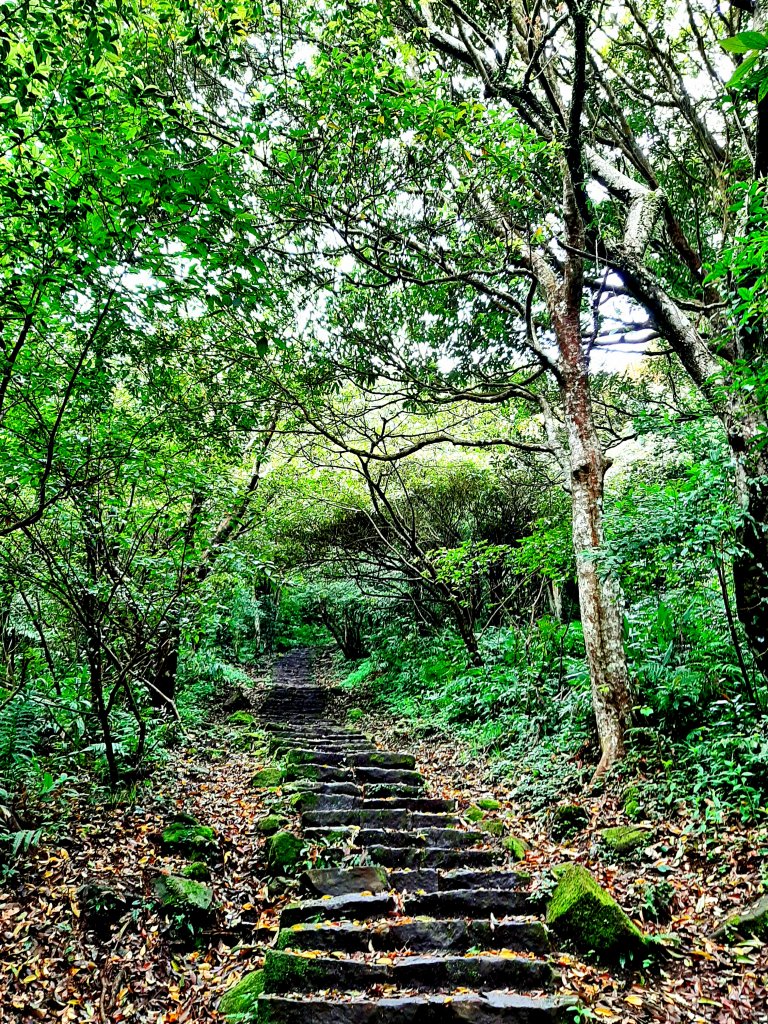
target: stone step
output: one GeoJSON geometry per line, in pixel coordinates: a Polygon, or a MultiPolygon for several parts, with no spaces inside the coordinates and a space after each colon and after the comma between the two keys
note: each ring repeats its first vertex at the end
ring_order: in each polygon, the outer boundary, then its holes
{"type": "Polygon", "coordinates": [[[441,892],[466,889],[489,889],[504,890],[521,889],[528,885],[530,879],[527,873],[518,873],[504,869],[455,869],[447,871],[434,868],[410,869],[387,869],[388,887],[394,891],[425,892],[441,892]]]}
{"type": "Polygon", "coordinates": [[[457,822],[457,817],[443,813],[431,813],[413,812],[406,809],[350,807],[345,809],[329,810],[308,810],[302,816],[302,827],[333,827],[347,825],[354,825],[408,830],[435,827],[446,827],[457,822]]]}
{"type": "Polygon", "coordinates": [[[292,793],[300,792],[313,793],[320,795],[335,795],[352,796],[362,800],[364,793],[363,788],[352,782],[322,782],[307,780],[299,780],[288,784],[284,787],[285,791],[292,793]]]}
{"type": "Polygon", "coordinates": [[[312,869],[302,875],[300,881],[303,891],[314,897],[334,896],[367,892],[373,893],[388,892],[391,886],[385,869],[370,867],[350,867],[346,868],[334,868],[312,869]]]}
{"type": "Polygon", "coordinates": [[[456,811],[456,800],[423,796],[409,797],[396,795],[389,797],[372,797],[366,792],[364,803],[365,808],[405,808],[415,811],[426,813],[452,813],[456,811]]]}
{"type": "Polygon", "coordinates": [[[430,893],[407,895],[403,902],[403,912],[410,916],[432,916],[444,919],[455,916],[483,917],[492,915],[497,918],[523,914],[533,914],[539,912],[544,904],[542,898],[520,889],[501,890],[491,889],[466,889],[464,890],[446,890],[430,893]]]}
{"type": "Polygon", "coordinates": [[[287,781],[297,781],[302,779],[325,782],[354,782],[354,776],[353,769],[346,767],[331,766],[314,764],[300,764],[288,766],[285,773],[287,781]]]}
{"type": "Polygon", "coordinates": [[[353,997],[349,999],[296,995],[262,994],[258,1000],[259,1019],[267,1020],[272,1024],[471,1024],[559,1024],[566,1020],[566,1006],[574,1003],[562,997],[544,996],[540,997],[498,992],[480,994],[459,992],[454,994],[390,995],[380,998],[353,997]]]}
{"type": "Polygon", "coordinates": [[[292,751],[306,752],[314,750],[342,754],[358,754],[376,751],[372,744],[361,741],[337,741],[310,739],[297,740],[284,738],[273,738],[268,741],[268,750],[277,757],[287,757],[292,751]]]}
{"type": "Polygon", "coordinates": [[[489,867],[503,860],[503,855],[499,850],[483,849],[452,849],[441,847],[427,847],[420,849],[384,846],[372,846],[367,848],[368,855],[372,863],[387,867],[404,868],[439,867],[444,868],[476,868],[489,867]]]}
{"type": "Polygon", "coordinates": [[[423,786],[392,783],[370,783],[365,785],[364,789],[366,797],[377,798],[402,797],[419,797],[423,792],[423,786]]]}
{"type": "Polygon", "coordinates": [[[396,902],[388,892],[372,895],[364,895],[355,893],[316,900],[307,900],[300,903],[288,904],[281,913],[280,922],[281,927],[289,927],[294,924],[322,920],[330,921],[347,919],[360,920],[373,917],[378,918],[394,911],[396,902]]]}
{"type": "Polygon", "coordinates": [[[392,846],[422,848],[426,846],[462,849],[475,847],[483,843],[488,837],[482,833],[461,831],[455,828],[431,828],[415,831],[406,831],[360,828],[356,837],[356,845],[363,847],[378,846],[392,846]]]}
{"type": "Polygon", "coordinates": [[[349,794],[327,793],[320,793],[313,810],[344,810],[349,809],[374,810],[385,810],[389,809],[418,811],[424,813],[446,813],[455,811],[455,801],[436,798],[416,797],[369,798],[365,796],[360,797],[349,794]]]}
{"type": "Polygon", "coordinates": [[[505,949],[545,954],[550,948],[548,932],[541,920],[518,918],[498,920],[492,925],[489,919],[454,919],[385,920],[362,923],[355,921],[304,923],[288,928],[281,927],[277,941],[278,948],[348,952],[372,951],[384,953],[399,950],[408,950],[412,952],[465,952],[472,949],[505,949]]]}
{"type": "Polygon", "coordinates": [[[370,768],[415,770],[415,757],[410,754],[388,751],[376,750],[370,754],[362,753],[350,755],[349,762],[360,768],[370,768]]]}
{"type": "Polygon", "coordinates": [[[418,786],[422,787],[426,783],[423,777],[419,772],[400,769],[391,769],[375,767],[358,767],[355,774],[357,781],[367,786],[372,783],[403,784],[418,786]]]}
{"type": "Polygon", "coordinates": [[[323,957],[308,959],[302,955],[268,949],[264,964],[264,992],[281,994],[322,990],[361,991],[380,985],[394,986],[404,989],[453,989],[460,987],[475,989],[551,989],[554,978],[552,967],[542,960],[513,955],[504,956],[492,955],[465,957],[453,955],[439,955],[392,958],[391,963],[383,964],[358,960],[323,957]]]}

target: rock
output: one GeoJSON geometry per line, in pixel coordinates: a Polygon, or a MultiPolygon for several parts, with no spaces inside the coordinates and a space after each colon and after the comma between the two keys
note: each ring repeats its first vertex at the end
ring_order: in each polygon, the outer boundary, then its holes
{"type": "Polygon", "coordinates": [[[548,924],[560,937],[570,940],[579,951],[585,953],[593,951],[601,961],[614,961],[636,955],[645,947],[647,940],[607,891],[603,889],[586,869],[577,864],[560,865],[554,872],[558,882],[547,908],[546,918],[548,924]]]}
{"type": "Polygon", "coordinates": [[[504,838],[502,842],[503,848],[511,854],[514,860],[524,860],[527,852],[531,849],[530,845],[527,841],[520,837],[512,835],[504,838]]]}
{"type": "Polygon", "coordinates": [[[491,835],[498,837],[502,835],[504,830],[504,826],[503,821],[496,819],[483,822],[482,827],[483,830],[491,835]]]}
{"type": "Polygon", "coordinates": [[[354,867],[343,869],[317,869],[311,870],[302,875],[303,889],[318,897],[343,895],[366,892],[377,893],[390,889],[387,873],[383,868],[371,867],[354,867]]]}
{"type": "Polygon", "coordinates": [[[768,895],[765,895],[739,912],[730,916],[714,933],[714,938],[723,941],[728,942],[753,936],[762,940],[768,939],[768,895]]]}
{"type": "Polygon", "coordinates": [[[620,856],[628,854],[635,850],[649,845],[652,839],[652,832],[648,829],[637,826],[620,826],[602,830],[600,834],[603,842],[610,850],[620,856]]]}
{"type": "Polygon", "coordinates": [[[280,768],[268,767],[260,770],[251,778],[251,785],[256,788],[271,788],[280,786],[284,779],[284,773],[280,768]]]}
{"type": "Polygon", "coordinates": [[[219,1012],[229,1024],[245,1024],[245,1022],[257,1020],[257,1001],[264,988],[264,972],[260,970],[246,975],[224,994],[219,1005],[219,1012]]]}
{"type": "Polygon", "coordinates": [[[211,873],[209,866],[205,863],[201,861],[195,861],[184,867],[182,871],[182,876],[198,881],[210,881],[211,873]]]}
{"type": "Polygon", "coordinates": [[[201,826],[191,815],[181,814],[175,816],[163,831],[161,839],[162,845],[168,852],[192,856],[196,859],[202,859],[214,857],[218,854],[218,845],[214,830],[208,826],[201,826]]]}
{"type": "Polygon", "coordinates": [[[165,909],[189,918],[200,918],[208,915],[212,908],[213,898],[213,892],[211,888],[201,882],[175,875],[159,875],[154,882],[153,889],[161,904],[165,909]]]}
{"type": "Polygon", "coordinates": [[[304,845],[301,840],[290,832],[280,831],[273,835],[267,843],[267,857],[268,863],[272,870],[284,874],[295,870],[302,861],[304,845]]]}
{"type": "Polygon", "coordinates": [[[479,822],[484,818],[484,814],[478,805],[471,805],[463,814],[464,818],[472,822],[479,822]]]}
{"type": "Polygon", "coordinates": [[[82,919],[87,927],[98,933],[106,933],[122,916],[129,908],[129,899],[110,886],[100,883],[90,882],[82,885],[78,890],[77,897],[82,919]]]}
{"type": "Polygon", "coordinates": [[[254,724],[255,720],[253,715],[245,711],[239,710],[229,715],[228,722],[233,725],[239,725],[250,726],[254,724]]]}
{"type": "Polygon", "coordinates": [[[319,798],[316,792],[303,791],[292,794],[289,800],[290,805],[292,809],[298,812],[302,812],[313,809],[317,806],[319,798]]]}
{"type": "Polygon", "coordinates": [[[270,836],[284,829],[288,823],[288,819],[279,814],[271,814],[262,818],[255,824],[258,831],[265,835],[270,836]]]}
{"type": "Polygon", "coordinates": [[[477,800],[476,804],[482,811],[493,811],[501,809],[501,804],[498,800],[491,798],[482,798],[477,800]]]}
{"type": "Polygon", "coordinates": [[[575,834],[587,825],[589,821],[589,815],[584,808],[576,804],[564,804],[556,807],[553,813],[551,831],[553,839],[559,841],[575,834]]]}

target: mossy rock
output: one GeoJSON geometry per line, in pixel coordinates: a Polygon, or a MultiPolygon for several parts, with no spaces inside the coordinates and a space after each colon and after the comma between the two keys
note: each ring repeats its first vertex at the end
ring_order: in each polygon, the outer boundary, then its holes
{"type": "Polygon", "coordinates": [[[292,794],[289,800],[289,804],[294,811],[301,813],[308,810],[314,809],[317,805],[319,799],[317,793],[313,792],[304,791],[292,794]]]}
{"type": "Polygon", "coordinates": [[[570,864],[560,866],[554,870],[558,882],[547,908],[546,919],[548,924],[557,935],[569,941],[583,954],[593,952],[600,961],[609,962],[636,957],[647,945],[647,939],[608,892],[602,888],[589,871],[578,865],[570,864]]]}
{"type": "Polygon", "coordinates": [[[212,911],[213,890],[202,882],[176,875],[160,875],[153,884],[154,892],[163,907],[167,910],[189,918],[197,918],[208,915],[212,911]]]}
{"type": "Polygon", "coordinates": [[[483,811],[495,811],[501,809],[501,802],[493,798],[481,798],[476,801],[476,806],[478,807],[483,811]]]}
{"type": "Polygon", "coordinates": [[[642,847],[648,846],[652,839],[652,833],[647,829],[636,826],[620,826],[602,830],[600,834],[603,842],[610,850],[619,856],[625,856],[642,847]]]}
{"type": "Polygon", "coordinates": [[[303,852],[304,846],[301,840],[290,832],[280,831],[273,835],[269,840],[267,846],[267,858],[269,866],[275,871],[285,874],[296,870],[303,860],[303,852]]]}
{"type": "Polygon", "coordinates": [[[252,726],[255,721],[253,714],[240,710],[229,715],[228,720],[229,724],[236,725],[252,726]]]}
{"type": "Polygon", "coordinates": [[[290,767],[298,766],[313,762],[314,754],[309,751],[297,749],[288,750],[285,760],[286,764],[290,767]]]}
{"type": "Polygon", "coordinates": [[[209,866],[204,861],[195,861],[183,867],[182,874],[185,878],[189,878],[198,881],[210,881],[211,873],[209,866]]]}
{"type": "Polygon", "coordinates": [[[728,942],[754,937],[763,941],[768,940],[768,895],[766,895],[738,913],[732,915],[715,931],[714,938],[728,942]]]}
{"type": "Polygon", "coordinates": [[[553,810],[551,832],[553,839],[559,841],[572,836],[582,830],[589,823],[589,814],[583,807],[577,804],[564,804],[557,807],[553,810]]]}
{"type": "Polygon", "coordinates": [[[176,818],[163,831],[161,841],[163,846],[168,852],[180,854],[202,860],[208,858],[215,857],[218,853],[218,845],[214,830],[208,826],[188,823],[187,821],[176,818]]]}
{"type": "Polygon", "coordinates": [[[312,958],[291,955],[277,950],[268,949],[265,956],[264,967],[264,992],[269,993],[284,993],[294,991],[303,991],[315,987],[314,981],[321,982],[325,975],[325,968],[320,968],[312,958]]]}
{"type": "Polygon", "coordinates": [[[493,836],[498,837],[503,836],[504,826],[503,821],[496,819],[485,821],[481,824],[482,830],[493,836]]]}
{"type": "Polygon", "coordinates": [[[320,777],[316,766],[311,764],[293,764],[288,767],[284,774],[285,781],[293,782],[303,780],[315,781],[320,777]]]}
{"type": "Polygon", "coordinates": [[[351,722],[359,721],[364,717],[364,713],[362,709],[358,708],[350,708],[347,713],[347,720],[351,722]]]}
{"type": "Polygon", "coordinates": [[[520,837],[512,835],[504,838],[502,842],[503,848],[510,853],[514,860],[524,860],[527,852],[531,849],[527,841],[520,837]]]}
{"type": "Polygon", "coordinates": [[[284,774],[281,769],[274,767],[266,767],[257,772],[251,779],[251,785],[255,788],[271,788],[280,786],[284,779],[284,774]]]}
{"type": "Polygon", "coordinates": [[[478,822],[483,820],[484,816],[484,812],[476,805],[472,805],[464,812],[463,817],[470,822],[478,822]]]}
{"type": "Polygon", "coordinates": [[[285,828],[288,823],[288,819],[278,814],[270,814],[260,819],[256,824],[257,830],[264,835],[271,836],[285,828]]]}
{"type": "Polygon", "coordinates": [[[624,811],[629,818],[633,820],[637,820],[643,816],[643,809],[641,805],[639,788],[635,785],[630,785],[624,790],[623,797],[623,807],[624,811]]]}
{"type": "Polygon", "coordinates": [[[258,999],[264,990],[264,973],[262,969],[246,975],[223,995],[219,1005],[219,1012],[229,1024],[244,1024],[257,1021],[258,1007],[258,999]]]}

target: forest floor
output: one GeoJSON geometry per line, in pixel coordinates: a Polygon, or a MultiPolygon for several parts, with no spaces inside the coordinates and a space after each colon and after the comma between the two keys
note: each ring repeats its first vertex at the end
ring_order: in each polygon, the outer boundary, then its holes
{"type": "MultiPolygon", "coordinates": [[[[234,728],[222,717],[188,733],[180,747],[170,752],[152,780],[123,802],[96,803],[85,789],[70,796],[67,817],[13,870],[0,893],[0,1022],[46,1021],[159,1024],[216,1021],[220,995],[246,972],[260,966],[264,945],[286,899],[268,892],[263,839],[254,824],[265,814],[264,791],[255,791],[249,781],[265,760],[249,749],[247,730],[234,728]],[[213,889],[219,908],[214,926],[199,934],[197,944],[172,933],[150,895],[157,872],[181,868],[181,861],[160,851],[158,837],[170,815],[183,810],[216,830],[223,856],[213,867],[213,889]],[[81,885],[97,882],[124,896],[129,909],[113,927],[99,934],[88,928],[78,895],[81,885]]],[[[509,787],[491,778],[489,763],[452,738],[435,735],[420,740],[399,722],[378,712],[366,715],[360,725],[388,748],[413,752],[435,795],[455,797],[463,810],[489,794],[499,799],[506,829],[531,843],[526,865],[534,872],[567,860],[586,865],[646,930],[670,936],[657,963],[637,972],[596,968],[567,953],[557,958],[565,986],[581,998],[596,1021],[712,1024],[768,1021],[768,947],[756,939],[726,948],[711,938],[718,921],[759,894],[766,851],[766,833],[733,825],[709,835],[697,833],[682,806],[668,822],[653,822],[654,844],[640,859],[610,863],[600,854],[599,829],[626,822],[610,789],[598,797],[574,798],[588,812],[590,822],[567,843],[551,840],[546,814],[509,799],[509,787]],[[673,887],[669,919],[662,924],[643,919],[640,892],[665,880],[673,887]]],[[[345,711],[342,695],[337,716],[345,711]]]]}

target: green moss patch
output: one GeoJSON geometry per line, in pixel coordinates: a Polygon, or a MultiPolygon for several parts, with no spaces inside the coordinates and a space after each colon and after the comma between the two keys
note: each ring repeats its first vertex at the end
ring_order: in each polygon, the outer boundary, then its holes
{"type": "Polygon", "coordinates": [[[218,845],[214,830],[207,826],[189,823],[185,820],[175,819],[163,831],[161,839],[163,847],[169,852],[192,856],[197,859],[205,859],[214,856],[218,853],[218,845]]]}
{"type": "Polygon", "coordinates": [[[313,959],[270,949],[266,953],[264,965],[264,991],[268,993],[282,993],[302,990],[317,977],[318,981],[323,977],[323,973],[313,959]]]}
{"type": "Polygon", "coordinates": [[[302,812],[313,809],[318,805],[318,794],[308,791],[302,791],[294,794],[290,797],[289,802],[292,809],[298,812],[302,812]]]}
{"type": "Polygon", "coordinates": [[[270,867],[283,874],[293,871],[299,866],[303,858],[303,842],[290,832],[280,831],[273,835],[267,843],[267,859],[270,867]]]}
{"type": "Polygon", "coordinates": [[[503,839],[502,844],[503,848],[510,853],[514,860],[524,860],[526,854],[531,847],[523,838],[516,836],[509,836],[503,839]]]}
{"type": "Polygon", "coordinates": [[[503,833],[504,829],[504,825],[502,821],[497,819],[486,821],[482,822],[482,830],[495,837],[500,837],[503,833]]]}
{"type": "Polygon", "coordinates": [[[260,970],[247,974],[236,984],[225,993],[221,1000],[219,1007],[219,1012],[229,1024],[244,1024],[256,1021],[258,1012],[258,998],[264,990],[264,972],[260,970]]]}
{"type": "Polygon", "coordinates": [[[559,936],[570,941],[582,953],[593,952],[601,961],[614,961],[633,958],[645,948],[647,940],[607,891],[603,889],[586,868],[576,865],[563,865],[555,870],[558,883],[547,908],[546,922],[559,936]]]}
{"type": "Polygon", "coordinates": [[[228,722],[233,725],[240,725],[249,726],[253,725],[255,720],[253,715],[244,711],[236,711],[228,717],[228,722]]]}
{"type": "Polygon", "coordinates": [[[551,832],[553,838],[558,841],[570,837],[583,829],[589,822],[589,814],[582,806],[575,804],[564,804],[557,807],[553,810],[551,832]]]}
{"type": "Polygon", "coordinates": [[[473,822],[478,822],[484,819],[484,812],[476,805],[472,805],[464,812],[463,817],[467,820],[473,822]]]}
{"type": "Polygon", "coordinates": [[[254,788],[273,788],[281,785],[284,779],[284,774],[281,769],[273,767],[260,769],[252,778],[251,783],[254,788]]]}
{"type": "Polygon", "coordinates": [[[347,713],[347,720],[353,722],[358,721],[364,717],[364,713],[362,709],[358,708],[350,708],[347,713]]]}
{"type": "Polygon", "coordinates": [[[495,811],[501,809],[501,802],[492,798],[482,798],[477,800],[476,805],[479,808],[484,811],[495,811]]]}
{"type": "Polygon", "coordinates": [[[195,861],[183,867],[182,874],[185,878],[189,878],[198,881],[208,881],[212,875],[209,867],[205,862],[199,861],[195,861]]]}
{"type": "Polygon", "coordinates": [[[636,826],[620,826],[602,830],[600,834],[603,842],[610,850],[620,856],[624,856],[642,847],[648,846],[652,838],[652,833],[647,829],[636,826]]]}
{"type": "Polygon", "coordinates": [[[191,916],[205,914],[212,909],[213,891],[209,886],[195,880],[175,875],[162,875],[155,880],[153,889],[163,908],[191,916]]]}
{"type": "Polygon", "coordinates": [[[255,824],[258,831],[265,835],[272,835],[283,829],[288,823],[288,819],[279,814],[271,814],[262,818],[255,824]]]}
{"type": "Polygon", "coordinates": [[[715,938],[729,942],[735,940],[748,938],[753,936],[764,941],[768,940],[768,894],[740,912],[729,917],[715,932],[715,938]]]}

